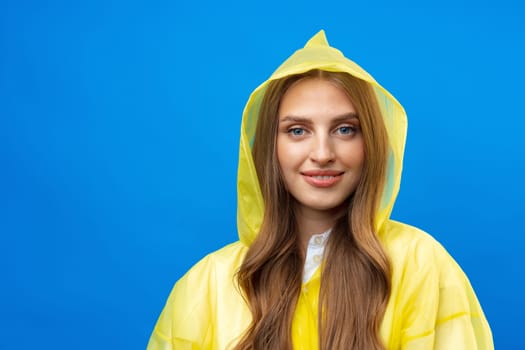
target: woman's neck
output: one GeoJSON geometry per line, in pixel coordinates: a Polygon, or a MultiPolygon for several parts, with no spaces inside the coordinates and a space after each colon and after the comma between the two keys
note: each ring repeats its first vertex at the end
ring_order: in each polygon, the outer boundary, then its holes
{"type": "Polygon", "coordinates": [[[299,208],[296,212],[296,216],[299,234],[299,238],[302,249],[305,251],[311,237],[315,234],[323,233],[333,227],[341,213],[341,209],[336,209],[324,211],[314,210],[307,208],[299,208]]]}

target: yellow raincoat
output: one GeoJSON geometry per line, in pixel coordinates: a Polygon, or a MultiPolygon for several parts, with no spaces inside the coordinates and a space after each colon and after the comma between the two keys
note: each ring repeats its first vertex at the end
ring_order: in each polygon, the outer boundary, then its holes
{"type": "MultiPolygon", "coordinates": [[[[328,44],[324,32],[320,31],[301,49],[297,51],[276,70],[269,80],[260,85],[251,95],[244,110],[241,131],[238,177],[238,228],[240,240],[208,255],[198,263],[176,283],[159,318],[149,341],[148,350],[219,349],[232,349],[251,321],[250,312],[237,288],[235,274],[241,264],[249,246],[258,232],[263,214],[263,203],[250,149],[262,97],[270,81],[315,69],[346,72],[367,82],[374,87],[383,115],[389,137],[390,155],[388,177],[375,227],[390,258],[393,270],[391,295],[380,330],[381,338],[388,349],[420,350],[431,349],[456,350],[473,349],[493,349],[491,331],[469,281],[461,269],[440,244],[427,234],[415,228],[389,219],[394,202],[399,189],[407,124],[405,111],[395,98],[358,65],[344,57],[342,53],[328,44]]],[[[320,287],[320,269],[304,284],[296,308],[292,329],[294,349],[318,349],[318,295],[320,287]]]]}

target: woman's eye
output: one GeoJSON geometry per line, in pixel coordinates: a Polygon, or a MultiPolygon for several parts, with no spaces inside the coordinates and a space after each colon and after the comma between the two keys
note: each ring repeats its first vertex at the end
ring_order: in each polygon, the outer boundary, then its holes
{"type": "Polygon", "coordinates": [[[355,132],[355,128],[351,126],[343,126],[338,128],[338,132],[343,135],[349,135],[355,132]]]}
{"type": "Polygon", "coordinates": [[[289,133],[294,136],[300,136],[304,135],[305,131],[303,128],[292,128],[288,130],[288,134],[289,133]]]}

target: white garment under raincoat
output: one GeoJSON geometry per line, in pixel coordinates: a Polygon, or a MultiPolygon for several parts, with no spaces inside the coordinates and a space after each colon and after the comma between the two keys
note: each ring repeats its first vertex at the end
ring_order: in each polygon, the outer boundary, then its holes
{"type": "MultiPolygon", "coordinates": [[[[320,31],[281,65],[268,80],[259,86],[251,95],[244,110],[241,131],[238,177],[238,222],[239,240],[207,256],[198,263],[176,283],[156,324],[148,345],[148,350],[232,349],[251,322],[251,313],[237,288],[235,276],[251,243],[259,230],[263,215],[263,202],[251,153],[251,144],[262,98],[270,81],[315,69],[348,73],[367,82],[374,87],[388,133],[390,152],[387,182],[375,225],[381,241],[390,258],[392,266],[392,288],[389,301],[380,329],[380,336],[387,349],[420,350],[432,349],[455,350],[494,349],[491,331],[469,281],[461,269],[440,244],[427,234],[413,227],[389,219],[399,188],[407,124],[405,111],[396,99],[359,66],[345,57],[339,50],[329,46],[324,33],[320,31]]],[[[318,298],[320,287],[320,268],[303,286],[296,308],[291,333],[294,349],[318,349],[318,298]]]]}

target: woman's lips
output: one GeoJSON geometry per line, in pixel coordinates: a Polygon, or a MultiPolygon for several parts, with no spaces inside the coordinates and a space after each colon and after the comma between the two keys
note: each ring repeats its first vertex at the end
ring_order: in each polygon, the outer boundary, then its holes
{"type": "Polygon", "coordinates": [[[306,182],[311,185],[317,187],[329,187],[334,185],[341,180],[344,173],[340,171],[326,170],[317,170],[311,171],[300,172],[306,182]]]}

